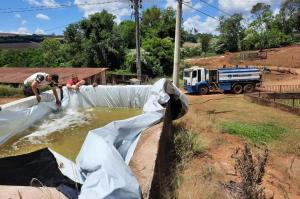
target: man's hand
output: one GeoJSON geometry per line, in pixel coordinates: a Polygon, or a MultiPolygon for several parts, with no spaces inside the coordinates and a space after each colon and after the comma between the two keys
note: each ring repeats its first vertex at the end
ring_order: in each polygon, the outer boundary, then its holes
{"type": "Polygon", "coordinates": [[[41,96],[40,95],[36,95],[36,100],[37,98],[38,104],[41,100],[41,96]]]}
{"type": "Polygon", "coordinates": [[[61,104],[61,101],[60,100],[56,100],[57,107],[58,105],[60,108],[61,104]]]}

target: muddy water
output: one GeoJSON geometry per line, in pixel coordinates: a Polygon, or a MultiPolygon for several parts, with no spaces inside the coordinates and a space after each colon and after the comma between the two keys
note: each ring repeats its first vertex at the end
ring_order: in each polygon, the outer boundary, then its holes
{"type": "Polygon", "coordinates": [[[0,147],[0,157],[4,157],[22,154],[34,151],[42,148],[49,147],[68,158],[74,161],[89,130],[101,127],[115,120],[125,119],[142,113],[142,109],[110,108],[94,108],[92,109],[78,111],[76,110],[67,110],[66,112],[62,112],[50,114],[48,118],[17,136],[12,138],[2,145],[0,147]]]}

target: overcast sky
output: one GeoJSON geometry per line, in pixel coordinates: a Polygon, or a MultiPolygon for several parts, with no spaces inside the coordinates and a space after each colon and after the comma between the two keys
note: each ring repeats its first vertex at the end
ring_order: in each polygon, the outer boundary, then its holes
{"type": "MultiPolygon", "coordinates": [[[[46,0],[1,0],[0,11],[0,32],[10,32],[28,34],[36,33],[37,34],[62,34],[67,24],[78,21],[92,13],[98,12],[104,9],[113,14],[116,15],[116,22],[118,23],[125,19],[133,19],[129,0],[46,0]],[[57,9],[61,4],[63,7],[57,9]],[[16,13],[16,10],[22,11],[16,13]]],[[[280,4],[282,0],[203,0],[229,14],[237,13],[241,13],[249,20],[251,7],[258,2],[263,2],[271,5],[274,12],[278,12],[280,4]]],[[[186,6],[183,6],[183,25],[185,30],[190,30],[197,29],[198,32],[205,33],[210,33],[217,34],[216,29],[218,25],[218,21],[186,6]]],[[[216,18],[225,14],[198,0],[190,0],[189,5],[216,18]]],[[[145,0],[142,2],[143,6],[141,11],[153,6],[156,6],[161,8],[172,7],[176,9],[177,0],[145,0]]]]}

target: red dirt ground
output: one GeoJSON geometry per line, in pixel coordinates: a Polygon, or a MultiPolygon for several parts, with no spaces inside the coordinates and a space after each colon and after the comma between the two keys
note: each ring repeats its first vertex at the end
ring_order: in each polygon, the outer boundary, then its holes
{"type": "MultiPolygon", "coordinates": [[[[187,115],[180,119],[186,126],[189,129],[195,133],[199,134],[199,140],[207,149],[207,156],[194,158],[185,168],[183,174],[183,179],[178,191],[178,198],[229,198],[219,184],[232,180],[239,181],[239,176],[235,174],[234,167],[234,161],[231,157],[237,147],[242,147],[246,141],[238,136],[219,132],[214,128],[222,121],[235,121],[240,120],[261,122],[264,121],[277,121],[282,125],[288,126],[290,121],[293,127],[299,134],[300,122],[299,117],[276,109],[255,104],[244,100],[242,96],[218,94],[201,96],[193,95],[188,95],[190,105],[190,109],[187,115]],[[210,110],[214,110],[216,116],[209,116],[207,115],[210,110]],[[252,110],[245,113],[244,110],[252,110]]],[[[270,149],[269,158],[263,183],[269,195],[274,195],[274,198],[280,198],[284,199],[288,198],[293,199],[300,198],[300,158],[294,153],[286,153],[284,149],[280,149],[281,146],[288,148],[299,144],[299,136],[287,139],[279,140],[269,145],[274,147],[270,149]],[[294,139],[293,143],[289,142],[294,139]]]]}
{"type": "Polygon", "coordinates": [[[14,101],[19,100],[17,99],[22,99],[19,97],[0,97],[0,105],[14,101]]]}
{"type": "Polygon", "coordinates": [[[263,59],[251,61],[243,61],[239,60],[239,53],[227,53],[223,55],[219,56],[204,58],[193,58],[185,60],[193,65],[204,66],[207,68],[218,68],[224,65],[229,66],[233,66],[237,64],[242,66],[249,65],[262,67],[266,66],[271,69],[277,69],[278,67],[283,68],[291,68],[292,71],[296,73],[296,74],[285,73],[275,72],[273,70],[271,74],[264,74],[264,81],[266,85],[270,85],[289,84],[287,85],[296,84],[300,84],[300,45],[293,45],[295,46],[284,47],[282,48],[266,49],[267,53],[267,59],[263,59]]]}

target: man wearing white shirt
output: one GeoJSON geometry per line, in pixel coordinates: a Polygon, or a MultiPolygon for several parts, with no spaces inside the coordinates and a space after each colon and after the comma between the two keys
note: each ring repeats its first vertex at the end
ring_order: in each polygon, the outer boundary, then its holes
{"type": "Polygon", "coordinates": [[[35,73],[27,78],[24,82],[24,86],[23,91],[25,96],[31,96],[35,95],[38,102],[42,101],[41,100],[40,94],[39,87],[48,85],[53,88],[52,89],[54,95],[56,99],[56,103],[57,105],[61,105],[61,103],[58,97],[56,89],[56,86],[58,83],[59,76],[56,74],[49,74],[41,72],[37,72],[39,73],[35,73]]]}

